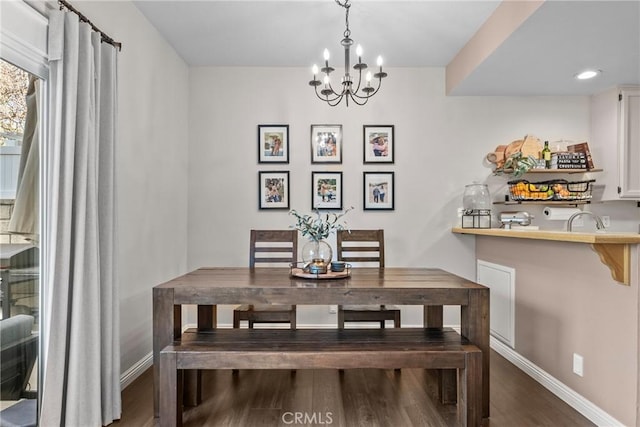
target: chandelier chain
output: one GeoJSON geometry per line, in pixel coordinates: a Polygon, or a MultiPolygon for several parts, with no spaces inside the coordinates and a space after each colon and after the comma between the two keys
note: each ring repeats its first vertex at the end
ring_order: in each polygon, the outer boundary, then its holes
{"type": "Polygon", "coordinates": [[[339,0],[335,0],[336,3],[340,6],[344,8],[345,8],[345,24],[346,28],[343,34],[345,38],[349,38],[351,32],[349,28],[349,13],[351,5],[349,4],[349,0],[345,0],[344,3],[340,2],[339,0]]]}

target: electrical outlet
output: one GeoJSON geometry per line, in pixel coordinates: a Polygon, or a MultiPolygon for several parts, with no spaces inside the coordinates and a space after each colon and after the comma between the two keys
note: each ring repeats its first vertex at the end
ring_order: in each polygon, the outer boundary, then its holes
{"type": "Polygon", "coordinates": [[[581,377],[583,377],[583,365],[584,361],[582,356],[574,352],[573,357],[573,373],[581,377]]]}
{"type": "Polygon", "coordinates": [[[330,305],[329,308],[329,314],[336,314],[337,312],[337,305],[330,305]]]}
{"type": "Polygon", "coordinates": [[[610,216],[603,216],[601,217],[603,225],[607,228],[610,227],[610,216]]]}
{"type": "Polygon", "coordinates": [[[574,219],[573,224],[572,222],[573,227],[584,227],[584,220],[580,217],[578,217],[574,219]]]}

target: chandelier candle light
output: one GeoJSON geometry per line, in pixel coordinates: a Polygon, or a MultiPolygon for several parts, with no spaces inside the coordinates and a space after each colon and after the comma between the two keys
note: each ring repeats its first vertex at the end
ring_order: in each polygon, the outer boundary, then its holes
{"type": "Polygon", "coordinates": [[[358,79],[355,88],[353,78],[350,73],[350,49],[354,42],[350,37],[351,32],[349,28],[349,10],[351,6],[348,0],[341,1],[335,0],[337,4],[345,9],[345,18],[346,28],[343,34],[344,37],[341,42],[345,52],[345,73],[341,80],[342,90],[338,92],[331,86],[330,75],[335,69],[329,66],[330,53],[327,48],[324,51],[324,56],[325,66],[319,70],[316,64],[312,66],[313,78],[308,84],[314,87],[316,94],[321,100],[325,101],[331,106],[337,106],[344,98],[348,107],[350,99],[358,105],[365,105],[368,99],[377,93],[381,86],[381,80],[388,76],[382,69],[382,57],[378,56],[377,60],[378,72],[373,74],[373,78],[379,79],[376,88],[371,86],[372,75],[371,71],[367,71],[365,79],[367,84],[361,88],[363,70],[367,69],[367,64],[362,62],[362,48],[359,44],[356,48],[356,55],[358,58],[358,63],[352,67],[358,72],[358,79]],[[325,74],[322,82],[317,77],[318,71],[325,74]],[[318,87],[322,85],[325,85],[319,92],[318,87]]]}

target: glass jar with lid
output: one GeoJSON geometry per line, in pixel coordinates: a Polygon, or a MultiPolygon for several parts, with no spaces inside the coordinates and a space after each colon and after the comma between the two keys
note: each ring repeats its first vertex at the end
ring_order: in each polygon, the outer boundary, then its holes
{"type": "Polygon", "coordinates": [[[465,186],[465,190],[463,196],[463,208],[465,213],[469,213],[479,211],[490,211],[492,202],[488,187],[486,184],[473,183],[465,186]]]}
{"type": "Polygon", "coordinates": [[[486,184],[473,183],[465,186],[465,190],[463,196],[463,205],[462,228],[491,228],[491,206],[492,202],[488,187],[486,184]]]}

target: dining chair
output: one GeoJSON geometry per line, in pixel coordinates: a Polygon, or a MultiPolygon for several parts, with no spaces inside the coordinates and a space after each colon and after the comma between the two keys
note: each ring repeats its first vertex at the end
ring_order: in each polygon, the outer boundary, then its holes
{"type": "MultiPolygon", "coordinates": [[[[340,230],[336,232],[337,242],[337,260],[349,263],[357,263],[363,266],[376,266],[383,269],[385,264],[384,230],[380,229],[370,230],[340,230]]],[[[401,327],[400,310],[392,306],[378,305],[353,306],[347,305],[338,305],[338,329],[344,329],[345,322],[379,322],[381,328],[385,328],[386,320],[392,320],[396,328],[401,327]]]]}
{"type": "MultiPolygon", "coordinates": [[[[285,264],[289,266],[297,261],[298,230],[251,230],[250,237],[249,267],[253,269],[258,266],[281,266],[285,264]]],[[[233,310],[233,328],[239,328],[242,321],[248,322],[248,327],[253,328],[255,323],[289,323],[291,329],[296,329],[296,305],[241,305],[233,310]]]]}

